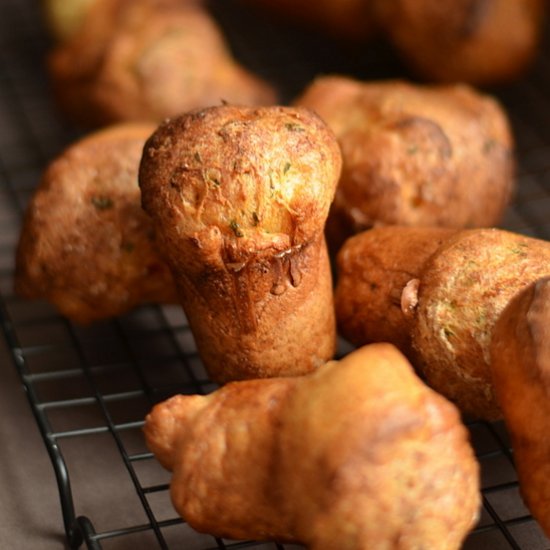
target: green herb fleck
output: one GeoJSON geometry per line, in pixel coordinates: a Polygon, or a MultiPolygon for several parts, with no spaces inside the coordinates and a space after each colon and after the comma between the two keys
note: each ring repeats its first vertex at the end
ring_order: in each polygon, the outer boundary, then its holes
{"type": "Polygon", "coordinates": [[[446,339],[448,339],[456,335],[454,333],[450,328],[444,326],[443,331],[446,339]]]}
{"type": "Polygon", "coordinates": [[[305,130],[302,126],[296,123],[286,123],[285,126],[287,130],[295,132],[304,132],[305,130]]]}
{"type": "Polygon", "coordinates": [[[197,150],[194,154],[194,158],[198,163],[202,163],[202,159],[200,154],[197,150]]]}
{"type": "Polygon", "coordinates": [[[258,214],[254,211],[253,213],[252,211],[252,216],[253,226],[256,227],[259,223],[260,220],[259,219],[258,214]]]}
{"type": "Polygon", "coordinates": [[[476,319],[476,323],[479,327],[480,324],[482,326],[486,324],[487,320],[487,312],[485,311],[481,311],[477,317],[476,319]]]}
{"type": "Polygon", "coordinates": [[[241,230],[239,225],[235,220],[231,220],[229,225],[235,236],[239,238],[244,236],[244,235],[241,230]]]}
{"type": "Polygon", "coordinates": [[[275,193],[275,187],[276,189],[274,178],[274,176],[272,172],[270,172],[269,175],[269,184],[270,194],[270,198],[273,198],[275,193]]]}
{"type": "Polygon", "coordinates": [[[283,173],[285,174],[289,171],[291,167],[291,163],[290,162],[286,162],[283,169],[283,173]]]}
{"type": "Polygon", "coordinates": [[[215,169],[205,170],[203,177],[205,180],[215,185],[216,186],[220,186],[221,184],[221,175],[219,171],[215,169]]]}
{"type": "Polygon", "coordinates": [[[526,243],[518,243],[516,246],[510,249],[512,253],[518,255],[522,256],[526,256],[527,254],[526,249],[530,246],[526,243]]]}
{"type": "Polygon", "coordinates": [[[410,145],[407,150],[407,152],[409,155],[413,155],[417,153],[418,152],[418,148],[417,145],[410,145]]]}
{"type": "Polygon", "coordinates": [[[488,139],[484,142],[483,147],[483,154],[487,154],[493,150],[497,144],[497,142],[493,139],[488,139]]]}
{"type": "Polygon", "coordinates": [[[103,196],[93,196],[91,199],[92,204],[99,210],[106,210],[111,208],[115,205],[114,204],[111,198],[103,196]]]}

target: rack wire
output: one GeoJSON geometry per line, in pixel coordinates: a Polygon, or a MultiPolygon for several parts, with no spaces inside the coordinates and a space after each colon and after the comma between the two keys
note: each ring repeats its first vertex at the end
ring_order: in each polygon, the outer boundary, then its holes
{"type": "MultiPolygon", "coordinates": [[[[46,303],[25,301],[13,294],[13,259],[22,213],[45,165],[78,134],[58,116],[51,102],[43,61],[49,44],[36,3],[29,0],[1,0],[0,39],[0,321],[13,360],[52,463],[59,490],[64,529],[70,548],[183,548],[191,550],[262,548],[292,548],[274,543],[223,540],[194,532],[170,507],[167,476],[144,446],[141,430],[144,417],[153,403],[175,393],[207,393],[214,388],[201,365],[185,316],[177,306],[142,307],[128,315],[82,328],[61,317],[46,303]]],[[[240,11],[230,2],[212,4],[211,9],[225,30],[237,56],[251,68],[279,85],[284,101],[292,98],[317,72],[344,72],[365,78],[379,78],[402,75],[398,62],[379,63],[392,54],[374,46],[361,60],[354,59],[319,37],[278,25],[258,15],[240,11]]],[[[494,90],[508,110],[516,136],[519,159],[519,189],[503,225],[509,229],[550,240],[550,59],[548,38],[529,77],[509,87],[494,90]]],[[[482,470],[483,510],[478,526],[465,543],[466,550],[485,549],[548,550],[550,544],[521,501],[508,438],[502,423],[473,422],[468,425],[482,470]]]]}

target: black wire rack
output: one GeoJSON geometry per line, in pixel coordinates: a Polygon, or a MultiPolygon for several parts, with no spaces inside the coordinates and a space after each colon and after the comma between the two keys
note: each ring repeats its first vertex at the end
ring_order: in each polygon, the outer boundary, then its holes
{"type": "MultiPolygon", "coordinates": [[[[175,393],[209,393],[213,388],[202,366],[183,312],[177,306],[143,307],[126,316],[83,328],[72,324],[45,303],[25,301],[13,294],[13,258],[22,214],[46,164],[79,134],[59,117],[52,103],[43,61],[50,44],[43,27],[39,6],[30,0],[1,0],[0,42],[0,320],[9,349],[49,455],[58,485],[65,533],[70,548],[181,548],[192,550],[255,548],[292,548],[288,545],[223,540],[195,532],[173,512],[168,496],[168,474],[162,470],[145,447],[141,433],[144,417],[151,405],[175,393]]],[[[401,66],[383,46],[372,46],[359,60],[314,34],[295,30],[239,8],[231,2],[211,3],[212,12],[221,23],[236,54],[249,67],[280,86],[283,102],[293,97],[318,73],[341,72],[367,79],[403,76],[401,66]]],[[[493,90],[508,110],[516,137],[519,159],[518,192],[503,225],[508,229],[550,240],[550,44],[547,37],[536,64],[526,79],[507,87],[493,90]]],[[[479,523],[463,548],[549,550],[550,544],[521,501],[507,433],[501,423],[474,422],[468,425],[482,470],[483,508],[479,523]]]]}

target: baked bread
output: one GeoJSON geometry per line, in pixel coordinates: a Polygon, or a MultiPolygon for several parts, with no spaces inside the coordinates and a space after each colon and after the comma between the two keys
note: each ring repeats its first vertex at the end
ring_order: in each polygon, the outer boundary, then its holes
{"type": "Polygon", "coordinates": [[[158,254],[156,239],[150,219],[141,207],[141,198],[137,180],[139,164],[144,143],[156,127],[148,124],[125,124],[111,127],[82,138],[69,147],[47,167],[27,209],[17,249],[16,260],[15,289],[19,295],[32,299],[47,299],[63,314],[77,323],[86,323],[120,315],[142,303],[177,303],[175,287],[170,271],[158,254]]]}
{"type": "Polygon", "coordinates": [[[347,240],[338,257],[337,268],[338,279],[335,302],[339,331],[349,341],[357,345],[375,342],[392,342],[408,357],[412,357],[412,327],[415,317],[408,314],[408,308],[413,307],[417,281],[428,258],[452,235],[458,231],[450,228],[416,227],[403,228],[394,226],[386,226],[367,231],[347,240]]]}
{"type": "Polygon", "coordinates": [[[476,521],[480,500],[477,464],[456,408],[423,384],[402,355],[390,344],[377,344],[357,350],[340,361],[327,364],[308,376],[234,382],[207,396],[176,396],[156,406],[145,420],[145,438],[150,449],[164,466],[172,471],[171,494],[174,507],[193,528],[225,538],[299,541],[312,550],[368,550],[386,548],[420,548],[457,549],[476,521]]]}
{"type": "Polygon", "coordinates": [[[58,42],[63,42],[75,34],[82,24],[87,15],[88,11],[96,0],[42,0],[42,8],[48,28],[53,38],[58,42]]]}
{"type": "Polygon", "coordinates": [[[546,9],[545,0],[371,0],[372,8],[380,25],[398,52],[415,73],[431,81],[466,82],[477,85],[497,84],[518,78],[528,69],[538,49],[546,9]]]}
{"type": "Polygon", "coordinates": [[[550,276],[538,280],[516,294],[501,314],[494,328],[491,346],[491,371],[497,396],[502,406],[505,422],[511,437],[516,467],[523,497],[533,515],[539,522],[546,534],[550,538],[550,276]]]}
{"type": "Polygon", "coordinates": [[[315,110],[334,131],[342,149],[343,170],[327,225],[327,235],[332,249],[337,250],[348,236],[373,226],[385,224],[417,226],[484,227],[498,225],[511,196],[514,178],[513,140],[506,114],[495,100],[464,85],[448,86],[422,86],[400,81],[363,82],[340,76],[327,76],[316,79],[294,103],[315,110]]]}
{"type": "MultiPolygon", "coordinates": [[[[99,8],[93,8],[94,5],[102,3],[106,6],[115,6],[118,0],[42,0],[42,8],[47,26],[53,38],[57,42],[63,42],[69,39],[79,32],[92,9],[96,10],[99,8]]],[[[203,0],[134,0],[134,3],[146,3],[152,7],[159,8],[166,6],[185,6],[194,5],[198,6],[202,5],[203,0]]]]}
{"type": "Polygon", "coordinates": [[[319,118],[306,109],[283,107],[254,108],[225,105],[198,110],[172,119],[161,125],[145,145],[139,176],[143,206],[151,217],[177,284],[181,302],[196,340],[199,352],[212,379],[221,382],[237,379],[302,374],[314,369],[332,357],[335,347],[335,327],[331,276],[323,229],[340,171],[341,161],[339,149],[333,134],[319,118]]]}
{"type": "Polygon", "coordinates": [[[357,346],[382,339],[401,346],[421,375],[429,385],[455,403],[466,414],[490,420],[501,418],[502,412],[492,383],[490,363],[490,345],[495,322],[514,294],[539,278],[550,274],[550,242],[495,229],[462,230],[446,235],[438,228],[432,229],[433,244],[429,244],[429,228],[420,233],[418,228],[381,226],[348,239],[338,255],[338,281],[335,297],[338,326],[342,335],[357,346]],[[404,252],[407,248],[418,253],[418,263],[406,257],[404,252]],[[401,245],[384,247],[383,243],[395,243],[401,241],[401,245]]]}
{"type": "Polygon", "coordinates": [[[60,106],[71,119],[82,125],[95,126],[124,121],[159,121],[194,108],[217,104],[223,101],[254,105],[275,103],[276,97],[273,88],[240,66],[231,56],[221,32],[207,12],[191,5],[184,7],[171,0],[96,0],[78,33],[52,51],[49,58],[49,68],[56,97],[60,106]]]}

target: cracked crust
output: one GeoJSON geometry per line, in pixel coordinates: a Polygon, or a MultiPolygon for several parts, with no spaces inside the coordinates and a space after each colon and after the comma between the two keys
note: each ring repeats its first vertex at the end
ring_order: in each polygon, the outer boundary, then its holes
{"type": "Polygon", "coordinates": [[[209,373],[216,381],[302,373],[314,369],[332,356],[335,343],[331,280],[323,229],[340,170],[340,153],[333,135],[317,116],[305,109],[283,107],[253,108],[226,105],[192,112],[162,124],[145,146],[140,172],[143,206],[150,214],[162,239],[164,253],[177,281],[182,302],[209,373]]]}

